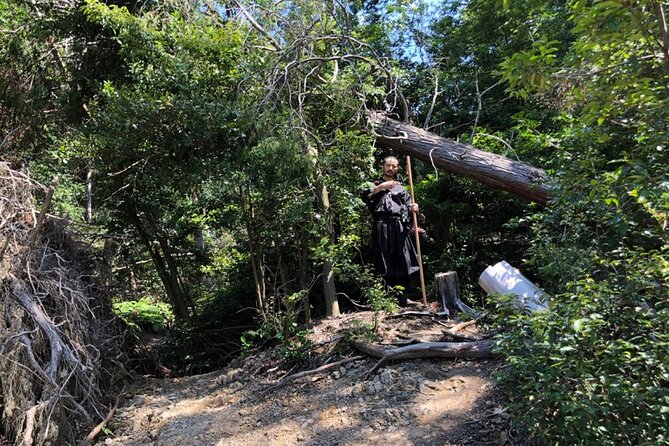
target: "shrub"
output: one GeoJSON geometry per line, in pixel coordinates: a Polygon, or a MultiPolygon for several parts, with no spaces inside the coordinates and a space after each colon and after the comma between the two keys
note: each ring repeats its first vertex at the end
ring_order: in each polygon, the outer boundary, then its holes
{"type": "Polygon", "coordinates": [[[150,331],[156,333],[162,333],[173,322],[174,318],[173,314],[169,305],[165,303],[157,302],[145,297],[135,301],[122,301],[113,304],[113,309],[116,315],[122,319],[138,334],[141,332],[150,331]]]}

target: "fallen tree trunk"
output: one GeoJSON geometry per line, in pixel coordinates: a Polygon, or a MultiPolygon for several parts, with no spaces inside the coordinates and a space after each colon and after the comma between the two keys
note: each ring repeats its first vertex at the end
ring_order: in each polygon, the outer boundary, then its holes
{"type": "Polygon", "coordinates": [[[437,357],[448,358],[470,358],[475,359],[488,358],[494,356],[493,349],[494,345],[494,341],[490,340],[481,340],[483,341],[459,342],[426,342],[400,347],[387,349],[379,345],[358,341],[353,341],[352,344],[358,350],[369,355],[380,359],[377,363],[367,374],[372,374],[388,361],[393,360],[437,357]]]}
{"type": "Polygon", "coordinates": [[[545,204],[549,197],[549,189],[546,184],[548,178],[545,171],[519,161],[515,161],[500,155],[480,150],[471,145],[459,143],[439,136],[414,126],[391,119],[381,113],[370,111],[369,116],[374,126],[377,145],[417,158],[450,172],[478,180],[494,188],[506,191],[524,199],[545,204]]]}
{"type": "Polygon", "coordinates": [[[495,342],[491,340],[481,340],[483,341],[459,342],[426,342],[400,347],[386,349],[379,345],[367,343],[359,341],[353,341],[354,347],[362,352],[374,357],[387,360],[410,359],[432,357],[457,358],[469,358],[476,359],[485,358],[493,356],[492,350],[495,342]]]}

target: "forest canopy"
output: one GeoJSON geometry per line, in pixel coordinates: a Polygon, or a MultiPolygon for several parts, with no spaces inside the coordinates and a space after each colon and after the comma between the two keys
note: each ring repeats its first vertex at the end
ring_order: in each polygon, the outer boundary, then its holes
{"type": "MultiPolygon", "coordinates": [[[[544,169],[552,179],[549,201],[544,207],[420,162],[414,164],[415,192],[426,234],[423,260],[428,285],[436,272],[458,271],[465,302],[497,315],[491,323],[504,325],[497,345],[508,364],[501,376],[528,436],[559,444],[667,444],[669,435],[669,38],[665,0],[501,0],[257,1],[41,1],[0,0],[0,160],[43,185],[58,177],[49,213],[64,221],[95,258],[94,279],[129,330],[162,332],[168,339],[160,360],[177,374],[215,370],[245,348],[265,342],[281,343],[287,355],[299,356],[310,320],[351,311],[362,305],[382,312],[395,304],[372,267],[369,217],[359,191],[380,175],[379,161],[391,152],[376,143],[368,112],[379,111],[432,133],[544,169]],[[485,298],[475,281],[486,266],[503,259],[519,266],[553,298],[550,312],[517,315],[485,298]]],[[[36,188],[37,202],[45,201],[45,188],[36,188]]]]}

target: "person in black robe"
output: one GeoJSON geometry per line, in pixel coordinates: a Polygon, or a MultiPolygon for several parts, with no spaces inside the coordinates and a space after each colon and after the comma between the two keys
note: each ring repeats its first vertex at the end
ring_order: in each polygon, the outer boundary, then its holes
{"type": "MultiPolygon", "coordinates": [[[[363,200],[370,210],[373,218],[372,237],[372,242],[374,253],[374,263],[376,270],[382,277],[387,286],[402,286],[405,290],[409,290],[410,276],[419,270],[418,263],[413,243],[410,236],[412,232],[411,212],[418,212],[418,205],[412,202],[410,195],[401,183],[396,180],[399,167],[397,158],[390,156],[383,159],[383,180],[376,181],[367,189],[363,192],[363,200]]],[[[406,292],[401,292],[398,298],[399,305],[403,307],[415,303],[407,298],[406,292]]]]}

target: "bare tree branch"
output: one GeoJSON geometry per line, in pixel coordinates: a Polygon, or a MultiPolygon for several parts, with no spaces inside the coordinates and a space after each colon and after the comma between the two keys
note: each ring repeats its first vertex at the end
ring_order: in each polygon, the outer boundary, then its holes
{"type": "Polygon", "coordinates": [[[281,51],[282,49],[281,47],[269,34],[251,15],[241,4],[238,0],[234,0],[234,2],[240,10],[249,23],[268,40],[272,46],[277,51],[281,51]]]}

